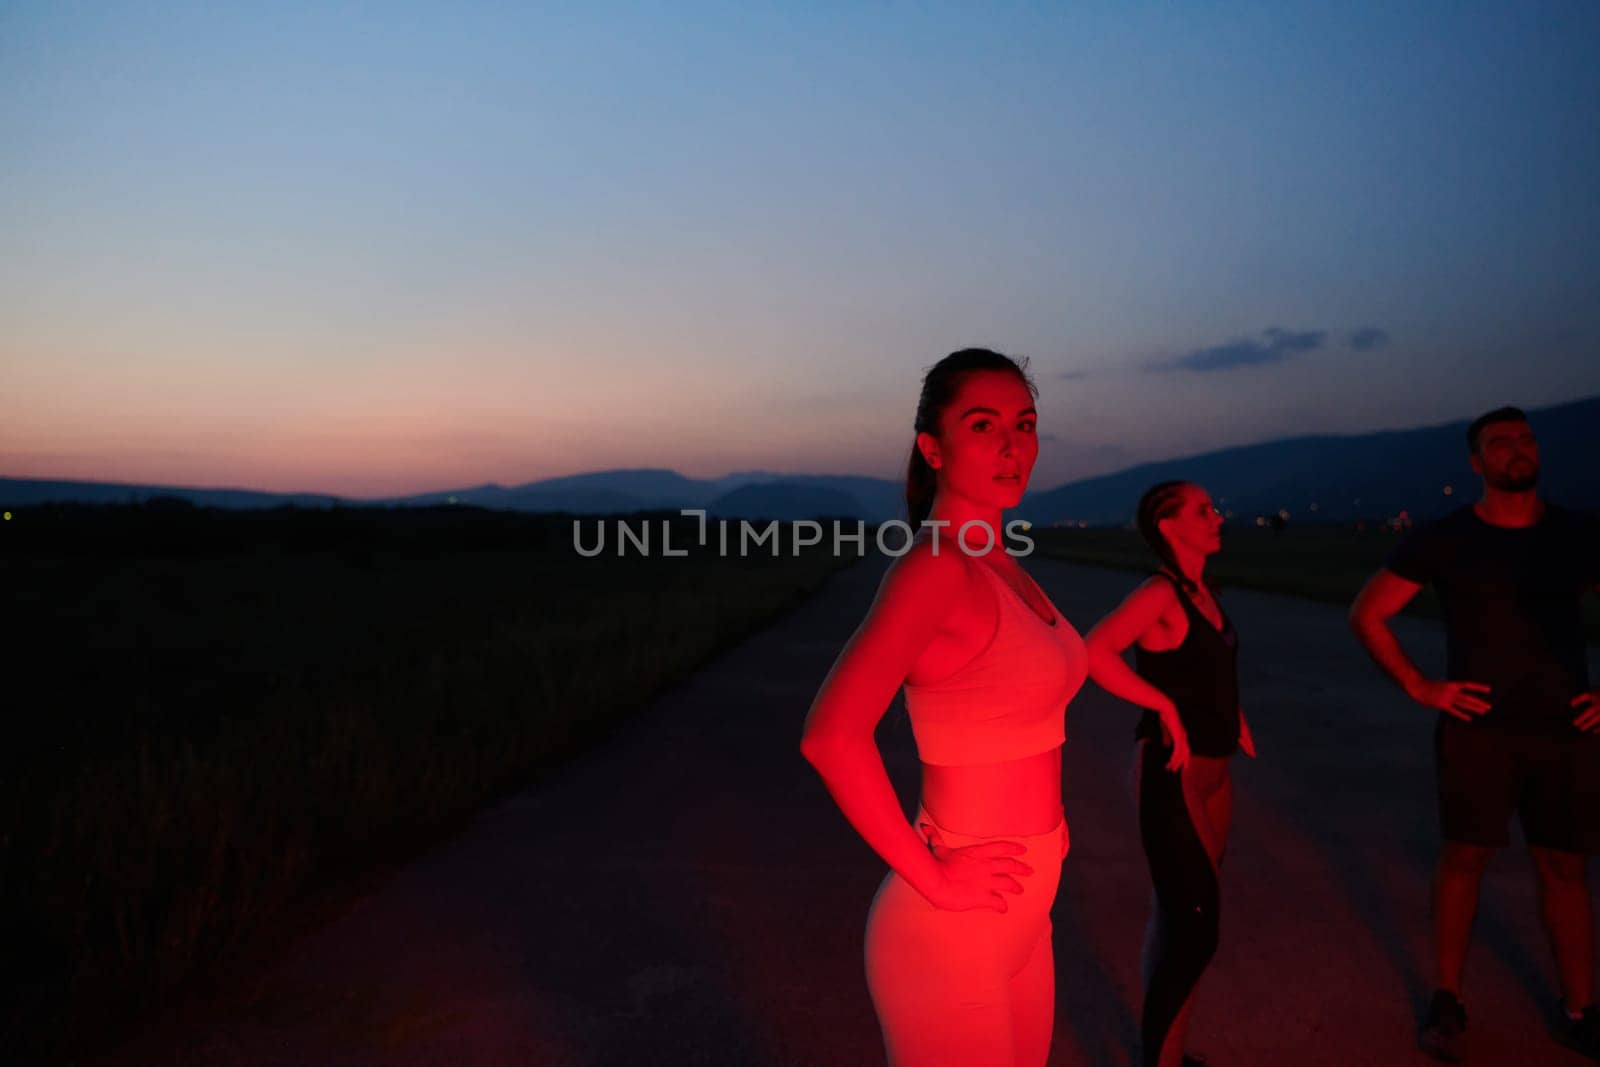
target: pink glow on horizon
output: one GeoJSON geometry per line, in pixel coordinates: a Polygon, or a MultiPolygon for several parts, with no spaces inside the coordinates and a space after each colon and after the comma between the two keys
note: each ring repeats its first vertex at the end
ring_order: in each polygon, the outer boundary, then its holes
{"type": "Polygon", "coordinates": [[[715,478],[737,470],[757,469],[791,473],[857,473],[894,478],[902,460],[900,445],[851,444],[862,435],[842,428],[832,447],[822,449],[775,429],[743,435],[751,444],[736,453],[690,427],[642,426],[625,433],[606,431],[597,438],[570,425],[531,417],[484,416],[476,425],[450,414],[368,414],[329,418],[244,416],[173,419],[76,420],[34,433],[8,432],[0,437],[0,477],[49,479],[330,494],[361,499],[472,487],[492,482],[507,486],[607,469],[665,466],[688,477],[715,478]]]}

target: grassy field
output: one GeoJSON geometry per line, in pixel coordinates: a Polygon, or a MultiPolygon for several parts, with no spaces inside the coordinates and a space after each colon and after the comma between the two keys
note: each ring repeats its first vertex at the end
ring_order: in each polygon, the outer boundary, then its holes
{"type": "MultiPolygon", "coordinates": [[[[1378,569],[1401,535],[1384,529],[1344,527],[1290,527],[1276,535],[1269,529],[1226,528],[1222,551],[1209,561],[1206,574],[1220,587],[1248,588],[1300,596],[1348,606],[1366,580],[1378,569]]],[[[1155,557],[1136,532],[1130,530],[1037,528],[1030,531],[1038,555],[1121,569],[1148,572],[1156,566],[1155,557]]],[[[1600,598],[1589,596],[1584,603],[1586,631],[1591,642],[1600,642],[1600,598]]],[[[1440,606],[1431,588],[1425,588],[1407,609],[1407,613],[1437,618],[1440,606]]]]}
{"type": "MultiPolygon", "coordinates": [[[[728,559],[700,550],[683,559],[614,554],[587,559],[573,551],[571,519],[451,509],[224,512],[158,503],[137,507],[20,509],[0,532],[0,567],[13,633],[7,684],[9,743],[0,750],[0,917],[5,977],[0,1046],[42,1058],[98,1041],[281,932],[312,892],[416,852],[491,800],[596,736],[710,656],[812,592],[842,561],[821,550],[728,559]]],[[[692,524],[675,524],[674,547],[692,543],[692,524]]]]}

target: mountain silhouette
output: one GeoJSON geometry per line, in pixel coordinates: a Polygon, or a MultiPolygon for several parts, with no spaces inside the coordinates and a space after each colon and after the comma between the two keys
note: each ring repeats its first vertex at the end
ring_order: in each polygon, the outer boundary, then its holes
{"type": "Polygon", "coordinates": [[[768,483],[741,487],[719,497],[709,503],[707,510],[711,516],[726,518],[770,519],[789,521],[821,517],[863,519],[868,518],[855,496],[837,489],[814,485],[792,485],[777,481],[768,483]]]}
{"type": "MultiPolygon", "coordinates": [[[[1395,516],[1404,509],[1416,520],[1439,515],[1477,498],[1481,484],[1469,465],[1465,432],[1471,420],[1465,419],[1431,427],[1351,436],[1321,436],[1286,439],[1147,464],[1030,495],[1017,510],[1022,517],[1044,525],[1083,521],[1095,526],[1131,522],[1140,494],[1151,485],[1166,479],[1192,480],[1208,488],[1219,508],[1239,519],[1288,512],[1292,521],[1338,521],[1395,516]]],[[[1541,490],[1549,499],[1583,510],[1600,509],[1600,396],[1528,412],[1541,444],[1541,490]]]]}
{"type": "Polygon", "coordinates": [[[21,507],[52,503],[115,504],[143,503],[161,497],[178,497],[198,506],[225,508],[266,508],[282,506],[325,508],[346,503],[341,497],[325,494],[298,493],[286,494],[228,488],[219,489],[63,480],[0,478],[0,503],[8,507],[21,507]]]}
{"type": "MultiPolygon", "coordinates": [[[[1140,492],[1169,477],[1198,481],[1235,520],[1288,512],[1292,521],[1335,522],[1394,516],[1404,509],[1417,519],[1439,514],[1477,497],[1479,482],[1469,467],[1464,435],[1469,419],[1429,427],[1347,436],[1312,436],[1275,440],[1147,464],[1029,494],[1011,514],[1041,525],[1065,524],[1118,525],[1130,522],[1140,492]]],[[[504,510],[596,514],[699,508],[730,518],[858,517],[874,523],[904,517],[903,487],[899,481],[858,476],[739,471],[716,479],[692,479],[669,469],[641,468],[591,472],[506,487],[497,483],[388,498],[358,500],[322,494],[276,494],[244,490],[0,478],[0,502],[13,508],[51,502],[132,503],[164,495],[222,508],[465,505],[504,510]]],[[[1600,511],[1600,396],[1528,412],[1541,443],[1543,493],[1569,507],[1600,511]]]]}

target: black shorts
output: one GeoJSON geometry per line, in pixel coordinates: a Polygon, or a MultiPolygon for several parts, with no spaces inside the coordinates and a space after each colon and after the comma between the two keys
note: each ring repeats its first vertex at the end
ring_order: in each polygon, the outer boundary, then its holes
{"type": "Polygon", "coordinates": [[[1514,811],[1520,817],[1525,839],[1530,846],[1591,855],[1600,854],[1600,738],[1569,727],[1562,733],[1516,733],[1483,728],[1441,713],[1435,735],[1438,795],[1441,830],[1445,841],[1488,847],[1509,845],[1509,819],[1514,811]]]}

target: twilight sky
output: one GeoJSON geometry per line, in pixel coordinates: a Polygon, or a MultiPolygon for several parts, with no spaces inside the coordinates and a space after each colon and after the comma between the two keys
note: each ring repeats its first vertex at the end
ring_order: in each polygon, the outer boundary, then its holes
{"type": "Polygon", "coordinates": [[[747,469],[896,476],[903,471],[921,371],[951,349],[976,344],[1030,357],[1041,394],[1039,489],[1140,461],[1297,433],[1362,431],[1448,421],[1507,401],[1533,407],[1600,392],[1600,4],[1577,3],[1056,5],[639,4],[538,14],[509,4],[79,4],[9,0],[0,19],[0,474],[378,495],[645,465],[706,477],[747,469]]]}

